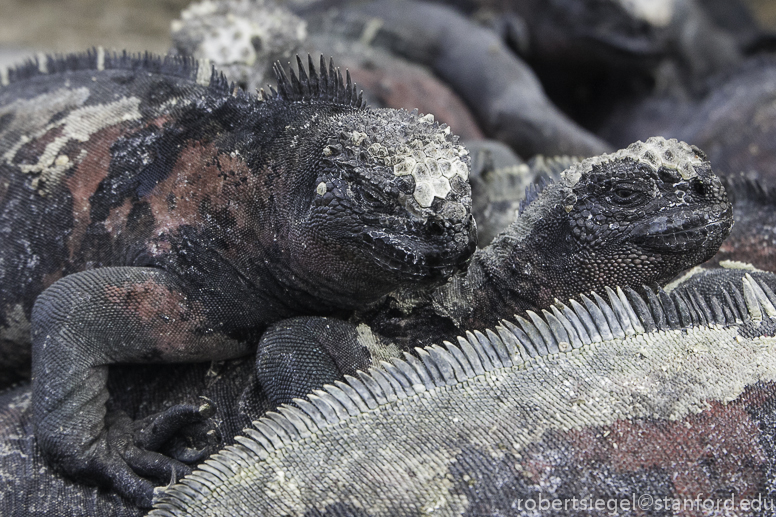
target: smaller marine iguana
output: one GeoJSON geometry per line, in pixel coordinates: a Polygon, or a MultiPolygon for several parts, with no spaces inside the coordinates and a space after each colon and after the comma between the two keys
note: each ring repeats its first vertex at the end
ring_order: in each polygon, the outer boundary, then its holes
{"type": "MultiPolygon", "coordinates": [[[[365,108],[351,81],[322,60],[317,71],[310,58],[307,73],[298,58],[299,77],[276,68],[279,89],[259,98],[232,87],[208,67],[186,59],[113,55],[98,51],[43,60],[0,73],[0,295],[0,348],[8,358],[25,357],[32,335],[33,405],[38,443],[49,461],[74,477],[112,488],[141,506],[148,506],[154,484],[188,471],[184,464],[154,451],[161,440],[182,425],[207,418],[211,409],[206,403],[173,407],[142,426],[106,413],[108,364],[122,363],[181,362],[221,360],[250,354],[267,325],[295,315],[345,315],[401,286],[440,282],[466,263],[476,245],[476,230],[470,211],[467,152],[449,131],[426,117],[400,110],[365,108]]],[[[15,367],[3,358],[3,369],[15,367]]]]}
{"type": "Polygon", "coordinates": [[[300,317],[276,323],[262,337],[257,356],[257,377],[274,403],[286,403],[316,387],[368,366],[372,352],[365,350],[361,343],[372,342],[371,350],[392,343],[404,350],[452,339],[464,332],[494,327],[502,319],[550,308],[555,299],[563,299],[606,286],[633,287],[665,283],[681,272],[712,257],[732,227],[732,209],[722,185],[702,151],[681,142],[655,137],[613,153],[587,159],[566,169],[558,181],[547,183],[542,190],[531,189],[515,221],[487,247],[476,251],[465,273],[457,275],[440,287],[401,289],[371,307],[356,312],[349,323],[333,321],[324,325],[300,317]]]}
{"type": "Polygon", "coordinates": [[[670,293],[645,289],[644,297],[629,289],[606,289],[606,296],[581,296],[529,321],[510,323],[420,350],[318,390],[254,422],[236,442],[208,460],[178,484],[158,492],[152,516],[260,515],[378,517],[502,515],[534,515],[540,499],[562,501],[550,515],[611,515],[611,508],[580,507],[581,501],[617,500],[619,511],[669,516],[675,499],[762,499],[773,508],[776,456],[773,442],[776,417],[776,294],[776,275],[724,269],[695,277],[670,293]],[[624,507],[636,498],[642,507],[624,507]]]}

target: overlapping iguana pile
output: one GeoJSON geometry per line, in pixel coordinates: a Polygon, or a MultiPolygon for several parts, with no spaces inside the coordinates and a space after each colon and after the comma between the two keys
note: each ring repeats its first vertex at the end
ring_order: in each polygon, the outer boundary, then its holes
{"type": "Polygon", "coordinates": [[[211,458],[179,484],[160,492],[153,515],[417,516],[534,515],[541,507],[543,515],[676,515],[771,514],[774,506],[774,423],[776,419],[776,276],[770,273],[716,270],[692,278],[672,292],[646,290],[643,296],[629,289],[606,290],[606,300],[595,294],[553,306],[552,312],[519,324],[508,323],[418,351],[317,391],[258,420],[232,445],[211,458]]]}
{"type": "Polygon", "coordinates": [[[711,258],[731,229],[732,211],[724,190],[701,151],[681,142],[652,138],[611,154],[587,159],[565,170],[558,181],[547,183],[541,191],[531,190],[514,222],[487,247],[476,251],[466,272],[437,287],[398,290],[372,306],[355,312],[350,323],[313,324],[304,317],[285,320],[269,328],[259,346],[256,374],[273,403],[286,403],[320,385],[369,365],[370,355],[358,342],[367,333],[379,349],[390,343],[404,350],[453,338],[465,331],[493,327],[502,319],[530,310],[548,309],[555,298],[565,298],[608,285],[638,287],[644,284],[665,283],[682,271],[711,258]]]}
{"type": "Polygon", "coordinates": [[[467,152],[450,132],[428,118],[398,110],[365,108],[353,85],[322,60],[318,71],[311,64],[288,77],[278,68],[278,91],[260,98],[232,88],[208,67],[186,59],[116,56],[99,51],[43,60],[4,72],[0,94],[0,337],[3,369],[14,369],[13,357],[24,359],[32,336],[33,403],[38,444],[52,463],[77,478],[107,486],[143,505],[150,504],[151,479],[167,480],[188,470],[183,463],[150,451],[158,433],[208,416],[200,404],[171,408],[142,432],[122,418],[105,425],[108,364],[221,360],[251,353],[267,324],[296,315],[344,315],[400,287],[442,281],[467,261],[476,246],[476,231],[470,211],[467,152]],[[395,174],[396,165],[417,164],[395,174]]]}
{"type": "Polygon", "coordinates": [[[422,287],[445,279],[466,262],[474,248],[465,152],[432,118],[390,110],[363,110],[353,88],[330,67],[280,78],[279,91],[261,100],[233,89],[188,61],[136,60],[97,52],[39,63],[10,72],[11,85],[1,91],[3,157],[2,221],[7,225],[3,285],[6,343],[25,343],[25,326],[32,325],[35,381],[31,408],[35,416],[37,445],[50,461],[78,479],[105,485],[141,504],[148,504],[153,480],[163,481],[189,470],[177,459],[198,460],[188,452],[154,453],[178,428],[212,417],[211,405],[178,405],[141,423],[105,410],[107,365],[115,363],[218,360],[249,353],[267,325],[280,321],[261,336],[257,376],[272,401],[278,402],[373,363],[389,340],[404,348],[451,337],[462,330],[482,329],[513,313],[550,306],[555,297],[571,295],[606,283],[632,285],[665,280],[712,255],[731,227],[730,206],[703,153],[682,143],[658,139],[580,163],[527,201],[518,220],[488,248],[476,254],[469,272],[441,288],[422,287]],[[351,316],[352,322],[321,319],[321,315],[351,316]],[[370,347],[354,338],[369,335],[370,347]]]}

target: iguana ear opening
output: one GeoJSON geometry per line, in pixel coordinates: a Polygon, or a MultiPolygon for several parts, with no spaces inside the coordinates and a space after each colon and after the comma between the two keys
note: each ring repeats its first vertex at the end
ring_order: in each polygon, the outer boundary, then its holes
{"type": "Polygon", "coordinates": [[[339,69],[334,67],[333,58],[329,60],[328,69],[323,55],[320,56],[319,73],[315,68],[312,58],[308,53],[308,71],[306,72],[301,59],[297,54],[298,77],[289,65],[289,75],[286,75],[280,62],[276,62],[273,67],[278,81],[278,90],[271,87],[269,96],[261,89],[262,100],[273,100],[290,102],[307,101],[321,101],[362,109],[366,106],[363,100],[363,91],[357,91],[357,87],[352,81],[348,70],[344,80],[339,69]]]}

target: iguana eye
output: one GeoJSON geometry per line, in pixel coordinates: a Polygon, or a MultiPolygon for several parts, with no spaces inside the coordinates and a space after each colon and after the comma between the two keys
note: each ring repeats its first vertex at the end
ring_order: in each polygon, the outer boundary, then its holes
{"type": "Polygon", "coordinates": [[[369,204],[373,206],[380,206],[384,204],[382,199],[366,190],[364,190],[361,194],[363,200],[369,204]]]}
{"type": "Polygon", "coordinates": [[[628,186],[615,186],[612,191],[611,201],[617,204],[624,205],[631,205],[640,203],[643,199],[643,194],[641,191],[633,189],[628,186]]]}

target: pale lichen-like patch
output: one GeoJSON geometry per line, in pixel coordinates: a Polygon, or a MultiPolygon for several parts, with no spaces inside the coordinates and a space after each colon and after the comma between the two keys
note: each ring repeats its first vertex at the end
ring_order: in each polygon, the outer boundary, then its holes
{"type": "MultiPolygon", "coordinates": [[[[374,110],[369,118],[341,121],[340,126],[344,129],[339,138],[343,152],[336,160],[344,160],[389,167],[395,176],[411,176],[414,181],[413,196],[403,196],[401,201],[412,213],[422,214],[423,210],[431,207],[434,198],[444,199],[453,188],[453,182],[461,180],[465,183],[468,179],[469,165],[468,152],[465,147],[457,144],[457,137],[451,135],[448,126],[435,123],[432,116],[425,116],[393,110],[374,110]]],[[[333,156],[333,147],[327,146],[323,148],[323,156],[333,156]]]]}
{"type": "Polygon", "coordinates": [[[667,139],[660,137],[653,137],[644,142],[640,141],[632,144],[626,148],[615,152],[586,159],[563,172],[562,177],[566,185],[570,187],[575,186],[583,175],[588,173],[596,166],[603,166],[612,162],[623,160],[628,158],[638,163],[647,165],[656,171],[661,168],[675,170],[683,180],[689,180],[698,176],[695,168],[703,164],[704,160],[686,143],[673,139],[667,139]]]}
{"type": "Polygon", "coordinates": [[[762,271],[751,264],[746,262],[730,260],[723,260],[719,262],[719,266],[726,269],[738,269],[754,271],[762,271]]]}
{"type": "Polygon", "coordinates": [[[706,270],[700,266],[696,266],[686,272],[679,277],[665,285],[663,289],[667,292],[670,292],[689,280],[696,275],[704,272],[706,270]]]}
{"type": "Polygon", "coordinates": [[[73,140],[83,143],[88,142],[92,135],[118,123],[141,119],[141,114],[139,110],[140,99],[135,97],[122,98],[110,103],[85,106],[83,104],[89,96],[88,88],[58,90],[29,99],[18,100],[0,109],[0,116],[6,113],[26,113],[25,117],[14,117],[4,133],[11,134],[15,132],[23,135],[2,154],[3,161],[25,173],[36,175],[32,183],[33,188],[40,188],[41,193],[45,194],[61,181],[65,172],[85,158],[87,146],[83,146],[78,157],[73,160],[61,153],[67,144],[73,140]],[[16,154],[27,143],[57,128],[61,129],[60,134],[45,146],[34,164],[13,164],[16,154]],[[48,122],[56,115],[68,111],[67,115],[52,123],[48,122]]]}
{"type": "Polygon", "coordinates": [[[459,176],[464,180],[468,180],[468,168],[461,158],[469,152],[462,146],[441,146],[439,142],[434,141],[424,144],[418,140],[414,140],[407,146],[400,147],[394,157],[394,174],[398,176],[411,175],[415,181],[415,189],[412,195],[421,207],[430,207],[435,196],[444,199],[451,189],[450,181],[455,175],[459,176]]]}
{"type": "Polygon", "coordinates": [[[386,361],[393,357],[400,357],[401,352],[398,346],[393,343],[385,344],[373,333],[368,325],[361,323],[356,328],[358,336],[358,342],[366,347],[370,355],[372,361],[372,365],[377,365],[382,361],[386,361]]]}

